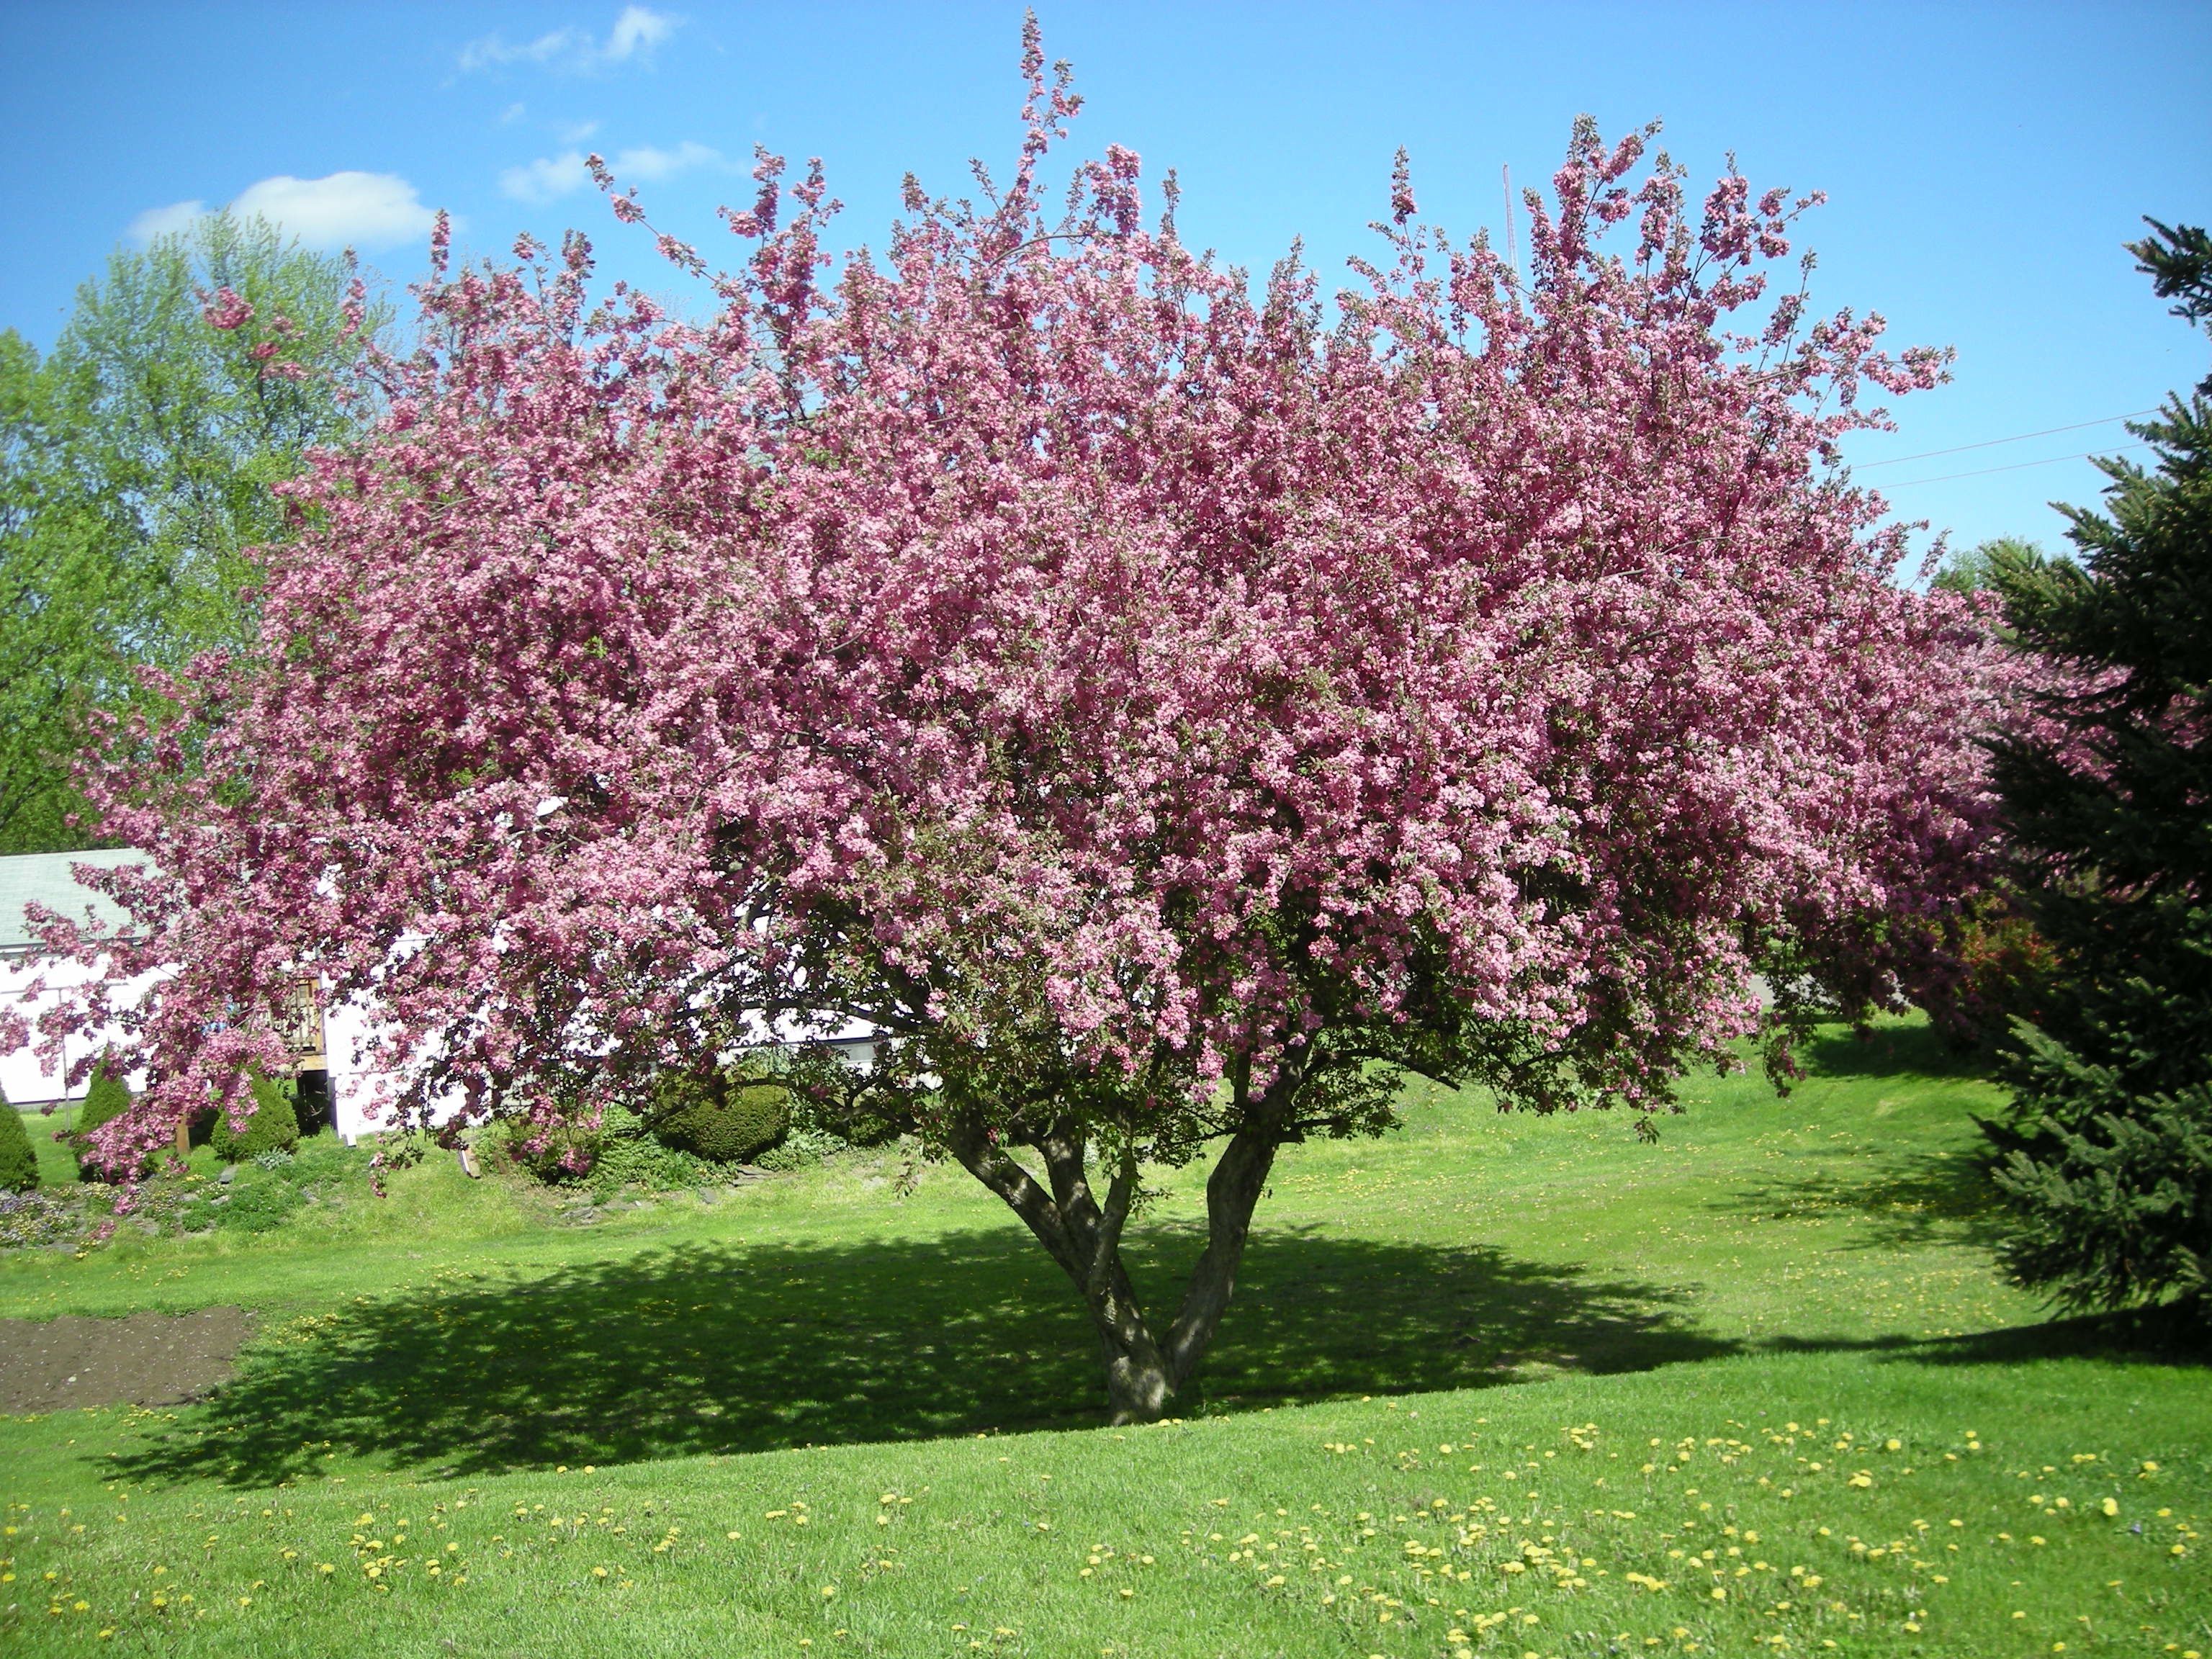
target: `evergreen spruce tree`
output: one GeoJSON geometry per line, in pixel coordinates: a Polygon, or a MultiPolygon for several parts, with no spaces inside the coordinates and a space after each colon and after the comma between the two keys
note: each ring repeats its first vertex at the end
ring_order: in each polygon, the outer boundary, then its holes
{"type": "MultiPolygon", "coordinates": [[[[2154,447],[2154,467],[2108,459],[2105,512],[2066,508],[2081,562],[2008,549],[1996,556],[1993,574],[2019,644],[2068,673],[2069,686],[2038,699],[2048,728],[2000,744],[1996,772],[2037,929],[2054,949],[2057,964],[2009,1059],[2017,1101],[2009,1118],[1990,1125],[1996,1178],[2012,1209],[2004,1261],[2014,1279],[2077,1310],[2116,1308],[2171,1298],[2205,1305],[2212,1293],[2212,378],[2131,430],[2154,447]]],[[[2150,222],[2154,235],[2129,247],[2179,317],[2212,323],[2212,237],[2150,222]]]]}

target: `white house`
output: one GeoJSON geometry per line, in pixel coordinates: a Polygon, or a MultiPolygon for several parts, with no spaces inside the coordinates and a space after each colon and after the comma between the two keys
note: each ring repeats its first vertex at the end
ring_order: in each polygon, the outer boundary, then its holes
{"type": "MultiPolygon", "coordinates": [[[[112,927],[127,920],[118,906],[76,883],[71,866],[88,866],[107,869],[143,862],[143,854],[126,848],[86,852],[0,856],[0,1000],[33,1020],[92,976],[89,969],[76,963],[58,961],[45,954],[31,929],[27,909],[33,902],[75,920],[87,912],[112,927]],[[28,988],[42,981],[43,992],[33,995],[28,988]]],[[[335,1128],[349,1143],[380,1127],[378,1104],[389,1079],[364,1060],[369,1012],[354,1001],[325,1009],[304,981],[298,1017],[287,1038],[301,1087],[311,1097],[319,1094],[335,1128]]],[[[43,1062],[33,1045],[0,1053],[0,1091],[15,1106],[53,1107],[82,1097],[87,1085],[66,1083],[68,1065],[105,1047],[102,1037],[70,1038],[59,1065],[43,1062]]],[[[142,995],[155,976],[149,975],[125,989],[128,995],[142,995]]]]}
{"type": "MultiPolygon", "coordinates": [[[[118,907],[76,883],[71,866],[83,864],[107,869],[145,861],[135,848],[103,851],[0,856],[0,998],[32,1018],[91,976],[85,967],[46,957],[31,932],[26,912],[30,902],[76,919],[89,906],[95,917],[112,927],[127,920],[118,907]],[[35,998],[27,993],[30,983],[43,979],[46,990],[35,998]]],[[[303,981],[297,1017],[286,1041],[304,1094],[320,1097],[337,1132],[349,1143],[385,1126],[380,1108],[398,1079],[371,1065],[368,1050],[374,1008],[360,997],[327,1006],[310,981],[303,981]]],[[[72,1039],[62,1066],[46,1066],[29,1047],[0,1054],[0,1090],[17,1106],[53,1106],[83,1096],[85,1085],[65,1085],[67,1062],[89,1056],[106,1045],[97,1037],[72,1039]]],[[[874,1059],[875,1035],[865,1024],[842,1023],[830,1041],[848,1062],[865,1069],[874,1059]]],[[[793,1040],[798,1032],[763,1029],[757,1041],[767,1047],[793,1040]]],[[[433,1114],[435,1121],[459,1108],[458,1094],[439,1103],[433,1114]]],[[[126,989],[129,995],[142,996],[156,976],[149,975],[126,989]]]]}
{"type": "MultiPolygon", "coordinates": [[[[56,1004],[60,995],[85,983],[89,970],[76,963],[58,963],[44,957],[30,927],[26,910],[33,902],[73,919],[82,917],[88,906],[97,919],[112,927],[125,919],[118,907],[76,883],[70,868],[74,862],[106,869],[142,861],[142,855],[130,849],[0,857],[0,1002],[33,1020],[56,1004]],[[47,987],[43,995],[30,994],[30,985],[42,980],[47,987]]],[[[64,1076],[70,1063],[89,1057],[105,1045],[96,1037],[70,1038],[61,1065],[44,1065],[30,1047],[0,1053],[0,1089],[12,1105],[51,1108],[82,1097],[86,1085],[65,1085],[64,1076]]]]}

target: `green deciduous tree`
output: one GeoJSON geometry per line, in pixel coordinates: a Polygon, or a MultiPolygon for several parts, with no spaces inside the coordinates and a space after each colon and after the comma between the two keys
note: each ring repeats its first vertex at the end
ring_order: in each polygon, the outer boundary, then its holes
{"type": "Polygon", "coordinates": [[[2039,558],[2041,550],[2032,542],[2016,537],[2002,537],[1989,539],[1972,548],[1953,552],[1944,561],[1930,585],[1940,590],[1966,594],[1991,590],[1996,586],[1996,573],[2002,561],[2039,558]]]}
{"type": "MultiPolygon", "coordinates": [[[[1993,564],[2017,645],[2046,658],[2066,678],[2037,700],[2038,726],[1999,748],[1996,776],[2028,881],[2035,924],[2057,957],[2033,1023],[2017,1024],[2015,1111],[1990,1129],[1997,1148],[1996,1179],[2011,1202],[2014,1229],[2004,1255],[2014,1277],[2075,1307],[2113,1307],[2167,1297],[2203,1297],[2212,1286],[2212,379],[2133,430],[2157,449],[2154,468],[2108,459],[2106,512],[2068,508],[2081,562],[2008,549],[1993,564]]],[[[2197,324],[2212,319],[2212,245],[2203,230],[2153,224],[2154,235],[2130,248],[2178,315],[2197,324]]]]}
{"type": "Polygon", "coordinates": [[[246,642],[254,626],[242,550],[283,532],[285,510],[270,487],[295,471],[306,448],[348,436],[362,418],[343,371],[382,314],[356,301],[346,262],[303,250],[264,222],[216,216],[140,251],[118,251],[102,276],[85,283],[55,349],[45,357],[13,331],[0,332],[0,853],[87,846],[94,836],[69,820],[80,806],[69,768],[88,711],[126,708],[144,697],[132,671],[140,663],[173,667],[201,648],[246,642]],[[211,304],[243,320],[228,329],[210,325],[211,304]]]}

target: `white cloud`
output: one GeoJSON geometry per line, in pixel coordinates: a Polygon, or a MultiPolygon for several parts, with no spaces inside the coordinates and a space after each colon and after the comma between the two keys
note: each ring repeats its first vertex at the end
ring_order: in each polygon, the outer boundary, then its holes
{"type": "Polygon", "coordinates": [[[619,14],[604,51],[610,61],[624,61],[640,52],[648,55],[675,29],[678,19],[635,4],[629,4],[619,14]]]}
{"type": "MultiPolygon", "coordinates": [[[[390,247],[427,237],[435,215],[420,202],[416,188],[398,175],[343,170],[316,179],[276,175],[251,185],[228,205],[240,217],[262,217],[310,247],[331,251],[349,246],[364,251],[390,247]]],[[[168,234],[186,231],[208,211],[204,201],[193,199],[147,210],[131,221],[127,234],[143,244],[168,234]]]]}
{"type": "Polygon", "coordinates": [[[710,147],[688,140],[672,150],[647,145],[619,151],[610,161],[616,176],[629,180],[655,181],[691,168],[720,161],[720,153],[710,147]]]}
{"type": "Polygon", "coordinates": [[[502,112],[500,119],[501,125],[510,125],[523,118],[526,111],[524,102],[517,101],[509,104],[502,112]]]}
{"type": "Polygon", "coordinates": [[[465,72],[520,62],[544,64],[569,53],[591,51],[590,40],[574,29],[562,28],[520,44],[510,44],[496,34],[470,42],[462,49],[458,65],[465,72]]]}
{"type": "Polygon", "coordinates": [[[185,230],[204,213],[204,204],[198,198],[143,210],[134,218],[128,228],[129,236],[142,244],[149,243],[161,236],[185,230]]]}
{"type": "Polygon", "coordinates": [[[560,143],[568,145],[580,144],[596,134],[602,124],[595,119],[568,125],[556,129],[556,136],[560,143]]]}
{"type": "Polygon", "coordinates": [[[281,174],[252,185],[230,204],[233,211],[243,216],[258,215],[279,226],[310,246],[330,249],[348,246],[366,249],[387,247],[427,236],[435,215],[420,202],[415,187],[397,175],[345,170],[311,180],[281,174]]]}
{"type": "Polygon", "coordinates": [[[495,33],[468,42],[459,55],[459,67],[464,73],[522,63],[573,72],[586,72],[635,60],[644,61],[679,27],[679,17],[632,3],[619,12],[604,43],[582,29],[567,26],[520,43],[512,43],[495,33]]]}
{"type": "MultiPolygon", "coordinates": [[[[586,187],[591,180],[583,154],[572,149],[555,157],[538,158],[526,165],[506,168],[500,176],[501,191],[512,199],[544,204],[586,187]]],[[[717,149],[688,140],[671,149],[647,144],[622,150],[607,159],[615,175],[626,183],[660,181],[692,168],[718,163],[721,158],[717,149]]]]}
{"type": "Polygon", "coordinates": [[[500,176],[500,188],[507,198],[520,201],[542,204],[580,190],[591,181],[582,154],[573,149],[556,157],[539,157],[526,165],[504,168],[500,176]]]}

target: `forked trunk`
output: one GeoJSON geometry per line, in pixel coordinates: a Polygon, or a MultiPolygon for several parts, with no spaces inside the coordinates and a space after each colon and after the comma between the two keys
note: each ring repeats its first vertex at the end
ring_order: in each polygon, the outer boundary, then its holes
{"type": "Polygon", "coordinates": [[[1068,1276],[1085,1304],[1099,1334],[1110,1419],[1115,1425],[1157,1421],[1195,1370],[1231,1302],[1253,1213],[1281,1139],[1250,1126],[1232,1136],[1208,1181],[1207,1240],[1172,1323],[1163,1336],[1150,1328],[1119,1253],[1122,1230],[1136,1189],[1134,1153],[1126,1153],[1101,1203],[1085,1173],[1086,1141],[1072,1123],[1057,1123],[1031,1143],[1044,1162],[1048,1188],[971,1120],[960,1125],[949,1143],[955,1158],[1014,1211],[1068,1276]]]}

